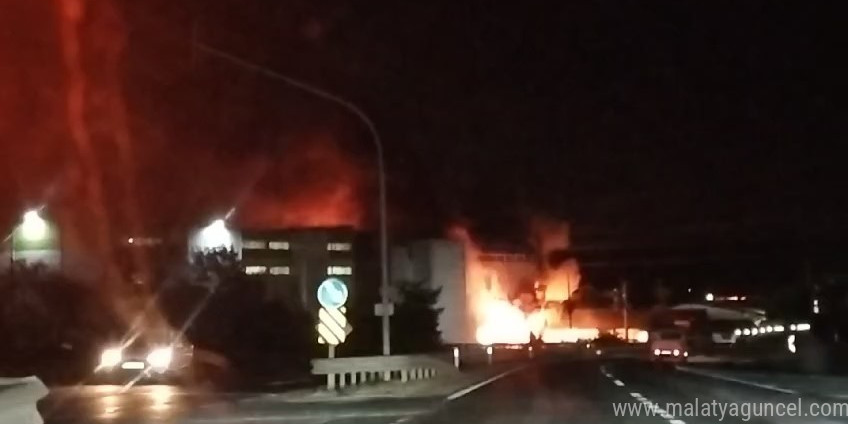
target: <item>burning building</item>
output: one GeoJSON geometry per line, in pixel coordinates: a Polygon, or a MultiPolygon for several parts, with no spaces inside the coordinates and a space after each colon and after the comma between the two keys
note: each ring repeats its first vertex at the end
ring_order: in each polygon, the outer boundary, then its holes
{"type": "Polygon", "coordinates": [[[447,239],[422,240],[395,247],[392,252],[392,282],[397,285],[408,282],[423,283],[442,290],[437,306],[443,310],[439,323],[443,341],[449,344],[479,343],[484,344],[522,344],[537,339],[547,343],[574,342],[578,340],[596,338],[602,330],[614,331],[621,326],[620,311],[607,308],[583,309],[569,313],[566,304],[578,293],[580,274],[576,259],[567,257],[563,260],[553,260],[563,255],[554,255],[570,249],[569,229],[566,224],[553,221],[538,221],[533,224],[532,248],[486,246],[475,243],[463,227],[452,228],[447,239]]]}
{"type": "Polygon", "coordinates": [[[525,343],[530,341],[531,333],[538,335],[543,327],[537,293],[538,285],[538,260],[532,252],[517,248],[486,249],[475,244],[463,228],[452,229],[450,239],[420,240],[392,249],[392,282],[397,285],[412,282],[423,282],[433,288],[440,288],[441,292],[437,306],[442,309],[439,326],[444,343],[452,344],[483,343],[525,343]]]}

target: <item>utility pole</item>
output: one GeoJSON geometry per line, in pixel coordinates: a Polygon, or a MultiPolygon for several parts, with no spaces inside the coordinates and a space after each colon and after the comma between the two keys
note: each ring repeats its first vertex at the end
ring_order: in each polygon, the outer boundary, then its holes
{"type": "MultiPolygon", "coordinates": [[[[332,103],[346,110],[359,119],[365,126],[374,145],[377,165],[378,206],[380,262],[380,297],[383,310],[381,315],[382,339],[382,355],[390,355],[391,351],[390,334],[390,317],[389,313],[390,295],[388,259],[388,224],[387,211],[385,163],[383,146],[380,135],[373,121],[359,106],[344,98],[304,81],[300,80],[227,52],[205,44],[194,38],[192,42],[193,49],[259,75],[283,82],[290,86],[332,103]]],[[[192,36],[197,38],[198,30],[193,27],[192,36]]]]}
{"type": "Polygon", "coordinates": [[[622,307],[623,315],[623,319],[624,335],[625,341],[629,343],[629,335],[628,312],[628,303],[627,284],[627,280],[622,280],[621,287],[622,298],[623,308],[622,307]]]}

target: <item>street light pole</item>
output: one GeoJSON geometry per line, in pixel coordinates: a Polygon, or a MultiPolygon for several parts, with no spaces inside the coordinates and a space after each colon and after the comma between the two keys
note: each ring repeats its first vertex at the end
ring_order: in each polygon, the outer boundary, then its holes
{"type": "Polygon", "coordinates": [[[310,84],[291,77],[245,59],[207,45],[194,39],[193,44],[195,48],[207,54],[269,78],[282,81],[296,88],[331,102],[347,110],[353,114],[365,124],[375,145],[378,169],[378,196],[381,275],[380,293],[383,306],[382,323],[382,349],[383,355],[390,355],[390,327],[388,310],[389,296],[387,208],[385,168],[383,146],[380,136],[375,125],[369,116],[360,108],[350,101],[310,84]]]}

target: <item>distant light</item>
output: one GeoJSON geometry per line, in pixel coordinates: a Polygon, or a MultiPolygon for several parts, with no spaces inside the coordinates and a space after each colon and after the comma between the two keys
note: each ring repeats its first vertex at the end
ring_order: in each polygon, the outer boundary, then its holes
{"type": "Polygon", "coordinates": [[[783,332],[784,330],[784,326],[782,325],[778,325],[774,326],[774,331],[777,332],[783,332]]]}
{"type": "Polygon", "coordinates": [[[757,335],[758,333],[758,329],[756,328],[752,328],[751,331],[751,335],[757,335]]]}
{"type": "Polygon", "coordinates": [[[492,346],[488,346],[487,345],[486,350],[487,355],[491,356],[493,354],[493,350],[492,346]]]}
{"type": "Polygon", "coordinates": [[[727,298],[727,300],[732,301],[738,301],[739,299],[739,297],[737,296],[731,296],[727,298]]]}
{"type": "Polygon", "coordinates": [[[766,332],[770,333],[773,332],[774,328],[773,327],[769,325],[770,326],[766,326],[766,332]]]}
{"type": "Polygon", "coordinates": [[[129,237],[127,240],[128,244],[133,244],[135,241],[136,240],[132,237],[129,237]]]}
{"type": "Polygon", "coordinates": [[[797,327],[796,324],[791,324],[789,328],[790,328],[790,331],[796,331],[797,327]]]}
{"type": "Polygon", "coordinates": [[[597,356],[600,356],[602,353],[603,352],[599,349],[598,348],[595,352],[597,356]]]}
{"type": "Polygon", "coordinates": [[[741,301],[745,301],[746,300],[746,296],[742,296],[738,299],[741,301]]]}
{"type": "Polygon", "coordinates": [[[801,324],[797,324],[797,331],[806,331],[810,330],[811,327],[810,324],[806,323],[799,323],[801,324]]]}
{"type": "Polygon", "coordinates": [[[707,293],[705,296],[705,300],[709,302],[710,302],[714,301],[715,297],[714,297],[713,293],[707,293]]]}
{"type": "Polygon", "coordinates": [[[149,353],[146,359],[147,361],[152,367],[162,369],[166,368],[170,365],[173,355],[173,349],[170,347],[161,347],[155,349],[149,353]]]}
{"type": "Polygon", "coordinates": [[[233,243],[233,238],[231,233],[223,219],[217,219],[200,231],[198,242],[200,248],[204,249],[227,248],[231,247],[233,243]]]}
{"type": "Polygon", "coordinates": [[[687,292],[690,293],[692,292],[692,288],[691,287],[687,289],[687,292]]]}
{"type": "Polygon", "coordinates": [[[680,355],[680,350],[678,349],[674,349],[672,353],[673,353],[673,357],[674,355],[675,357],[680,355]]]}
{"type": "Polygon", "coordinates": [[[746,328],[742,330],[742,333],[747,336],[747,335],[751,335],[751,330],[747,328],[746,328]]]}
{"type": "Polygon", "coordinates": [[[816,306],[813,306],[813,312],[814,314],[818,314],[820,313],[820,309],[818,305],[814,305],[816,306]]]}
{"type": "Polygon", "coordinates": [[[23,220],[20,229],[22,237],[28,241],[41,241],[47,237],[48,227],[47,222],[41,218],[37,210],[28,210],[23,216],[23,220]]]}
{"type": "Polygon", "coordinates": [[[636,340],[639,343],[644,343],[648,342],[649,338],[649,334],[646,330],[641,330],[637,333],[636,340]]]}
{"type": "Polygon", "coordinates": [[[660,349],[654,349],[654,351],[653,352],[655,356],[659,356],[661,352],[660,353],[660,349]]]}
{"type": "Polygon", "coordinates": [[[795,345],[796,336],[794,334],[790,334],[787,338],[787,349],[792,353],[796,353],[797,349],[795,345]]]}
{"type": "Polygon", "coordinates": [[[738,329],[735,329],[734,332],[734,334],[738,336],[743,334],[742,330],[738,329]]]}

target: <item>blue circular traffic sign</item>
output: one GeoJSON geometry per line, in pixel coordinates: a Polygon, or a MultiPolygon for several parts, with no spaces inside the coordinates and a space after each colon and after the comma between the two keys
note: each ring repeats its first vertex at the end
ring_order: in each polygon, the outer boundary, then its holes
{"type": "Polygon", "coordinates": [[[328,278],[319,285],[317,292],[317,298],[319,303],[324,307],[328,309],[336,309],[342,306],[347,300],[349,292],[345,283],[337,278],[328,278]]]}

